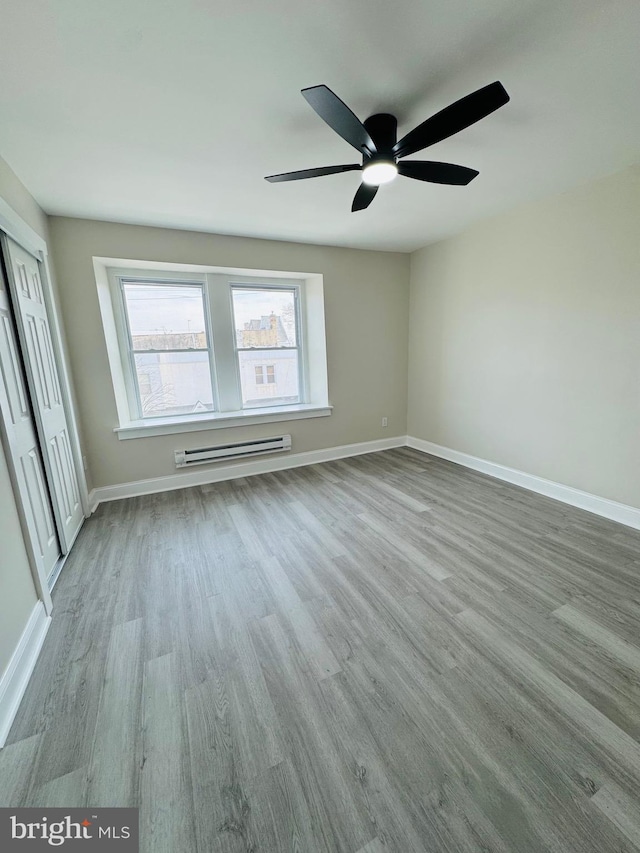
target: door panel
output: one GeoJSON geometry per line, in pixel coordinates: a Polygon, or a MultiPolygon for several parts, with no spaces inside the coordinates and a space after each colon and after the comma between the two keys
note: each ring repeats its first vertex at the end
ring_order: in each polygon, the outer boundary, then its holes
{"type": "Polygon", "coordinates": [[[3,357],[0,363],[0,367],[2,371],[8,398],[12,423],[16,425],[31,419],[31,414],[28,406],[24,384],[15,346],[12,324],[6,295],[0,290],[0,345],[3,357]]]}
{"type": "Polygon", "coordinates": [[[41,559],[46,577],[50,576],[60,556],[60,546],[56,532],[49,494],[44,474],[38,441],[22,372],[7,294],[2,290],[0,278],[0,369],[2,376],[0,387],[0,402],[5,398],[8,405],[4,406],[5,412],[5,427],[14,463],[22,471],[23,483],[21,497],[26,511],[30,516],[36,536],[32,544],[37,557],[41,559]]]}
{"type": "Polygon", "coordinates": [[[35,418],[51,493],[61,547],[67,553],[84,518],[76,472],[70,449],[69,432],[54,355],[38,260],[9,238],[5,238],[8,271],[14,296],[19,335],[23,350],[35,413],[35,418]]]}
{"type": "Polygon", "coordinates": [[[22,468],[27,488],[27,493],[30,506],[34,518],[38,541],[38,553],[44,559],[48,577],[53,570],[60,554],[53,518],[48,498],[47,489],[37,448],[33,447],[21,460],[22,468]]]}

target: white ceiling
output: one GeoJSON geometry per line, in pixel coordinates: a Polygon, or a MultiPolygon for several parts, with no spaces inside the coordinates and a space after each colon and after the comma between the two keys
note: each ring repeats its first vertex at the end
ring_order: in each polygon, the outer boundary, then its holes
{"type": "Polygon", "coordinates": [[[640,161],[640,1],[630,0],[274,0],[8,0],[2,6],[0,61],[0,153],[48,213],[354,247],[409,251],[459,231],[473,221],[640,161]],[[512,96],[510,103],[478,124],[416,156],[465,164],[481,171],[469,187],[442,187],[401,178],[381,189],[369,210],[351,214],[350,207],[360,174],[350,173],[285,184],[267,184],[264,175],[323,165],[354,162],[354,151],[318,118],[299,93],[301,88],[326,83],[363,119],[381,110],[398,115],[400,135],[449,103],[498,78],[512,96]]]}

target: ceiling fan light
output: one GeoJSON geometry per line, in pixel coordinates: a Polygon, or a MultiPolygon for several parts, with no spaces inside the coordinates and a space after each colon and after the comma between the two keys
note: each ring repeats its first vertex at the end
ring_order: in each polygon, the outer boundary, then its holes
{"type": "Polygon", "coordinates": [[[396,164],[391,161],[382,161],[378,160],[367,165],[363,169],[362,179],[367,185],[376,186],[390,182],[398,175],[398,169],[396,164]]]}

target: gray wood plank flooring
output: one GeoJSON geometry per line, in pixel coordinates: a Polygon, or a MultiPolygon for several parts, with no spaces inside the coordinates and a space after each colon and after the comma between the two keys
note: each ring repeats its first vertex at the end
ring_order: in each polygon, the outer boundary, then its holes
{"type": "Polygon", "coordinates": [[[406,447],[318,465],[102,505],[85,525],[54,592],[55,619],[0,762],[0,806],[139,806],[142,850],[146,853],[572,853],[632,853],[640,847],[640,533],[406,447]]]}

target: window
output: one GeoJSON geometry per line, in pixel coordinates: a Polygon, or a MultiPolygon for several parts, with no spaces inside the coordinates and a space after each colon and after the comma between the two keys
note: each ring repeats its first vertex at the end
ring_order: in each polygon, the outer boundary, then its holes
{"type": "Polygon", "coordinates": [[[256,374],[255,377],[256,384],[264,384],[265,382],[270,383],[275,383],[275,365],[270,365],[264,366],[260,365],[255,367],[256,374]],[[265,369],[266,371],[266,380],[265,377],[265,369]]]}
{"type": "Polygon", "coordinates": [[[113,266],[107,259],[94,259],[102,315],[120,422],[118,437],[125,438],[195,429],[331,414],[327,396],[322,277],[317,275],[286,278],[222,269],[189,267],[153,269],[150,264],[113,266]]]}
{"type": "Polygon", "coordinates": [[[301,375],[302,359],[299,349],[298,292],[296,288],[281,288],[233,286],[232,292],[236,339],[236,350],[241,382],[243,408],[253,408],[267,405],[299,403],[301,398],[301,375]],[[274,360],[274,364],[264,364],[265,352],[274,360]],[[276,362],[278,368],[276,381],[276,362]]]}
{"type": "Polygon", "coordinates": [[[121,283],[127,330],[127,345],[135,395],[135,404],[140,417],[146,418],[199,413],[214,410],[210,338],[205,317],[205,299],[202,285],[129,280],[122,278],[121,283]]]}

